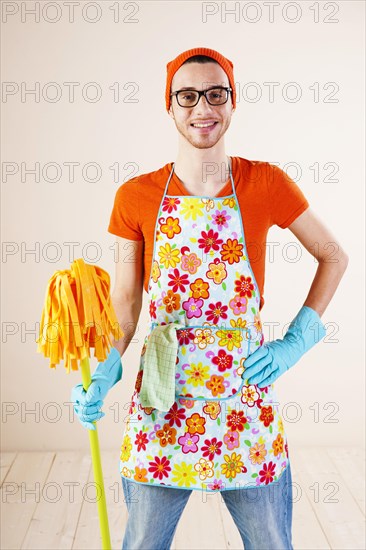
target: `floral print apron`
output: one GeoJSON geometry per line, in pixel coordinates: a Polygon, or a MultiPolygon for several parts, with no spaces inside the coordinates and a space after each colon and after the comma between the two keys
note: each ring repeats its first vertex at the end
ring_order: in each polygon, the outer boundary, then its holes
{"type": "Polygon", "coordinates": [[[179,488],[213,491],[262,486],[277,482],[289,462],[287,441],[273,384],[261,389],[245,380],[244,360],[263,344],[264,338],[259,312],[260,294],[247,254],[242,218],[231,171],[232,194],[224,197],[176,196],[166,194],[174,168],[173,164],[160,205],[155,227],[153,256],[148,289],[151,326],[142,348],[139,368],[124,431],[120,459],[121,476],[140,483],[179,488]],[[178,322],[185,326],[176,330],[178,345],[175,374],[175,402],[167,412],[142,406],[139,397],[144,369],[144,355],[149,335],[156,325],[178,322]]]}

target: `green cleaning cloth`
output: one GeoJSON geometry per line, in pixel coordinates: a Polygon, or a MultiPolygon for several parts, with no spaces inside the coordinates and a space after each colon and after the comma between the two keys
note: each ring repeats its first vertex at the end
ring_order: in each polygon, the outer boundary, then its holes
{"type": "Polygon", "coordinates": [[[158,325],[151,331],[150,336],[147,342],[144,360],[142,383],[139,397],[142,406],[155,408],[164,412],[169,410],[175,401],[175,368],[177,356],[178,342],[176,332],[177,329],[185,328],[186,326],[179,323],[169,323],[165,325],[158,325]]]}

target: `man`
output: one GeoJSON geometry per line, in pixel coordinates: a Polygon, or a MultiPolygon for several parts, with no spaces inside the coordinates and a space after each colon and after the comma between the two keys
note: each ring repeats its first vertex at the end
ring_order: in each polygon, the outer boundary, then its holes
{"type": "Polygon", "coordinates": [[[246,549],[292,549],[291,534],[292,510],[291,471],[287,442],[273,384],[278,377],[298,362],[302,355],[323,338],[325,329],[320,319],[331,299],[347,266],[348,258],[333,236],[311,210],[301,190],[283,171],[270,163],[227,156],[223,140],[237,103],[232,62],[218,52],[207,48],[194,48],[181,54],[167,65],[166,108],[180,135],[176,161],[156,171],[133,178],[118,188],[108,231],[118,236],[120,254],[112,299],[121,328],[133,327],[128,337],[114,344],[108,359],[97,367],[87,394],[79,387],[73,393],[75,409],[85,427],[93,429],[92,421],[101,418],[100,408],[107,392],[122,376],[121,359],[138,324],[144,288],[148,293],[151,326],[141,351],[140,365],[121,447],[121,475],[129,516],[122,547],[128,549],[164,549],[170,547],[178,522],[192,490],[220,492],[238,528],[246,549]],[[283,338],[265,344],[260,314],[264,301],[263,295],[266,234],[273,224],[290,229],[308,251],[317,257],[319,265],[307,297],[283,338]],[[326,245],[329,241],[337,246],[336,262],[328,262],[326,245]]]}

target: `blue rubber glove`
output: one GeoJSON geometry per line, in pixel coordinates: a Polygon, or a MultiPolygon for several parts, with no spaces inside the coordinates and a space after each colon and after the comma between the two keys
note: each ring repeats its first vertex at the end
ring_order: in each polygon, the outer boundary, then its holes
{"type": "Polygon", "coordinates": [[[83,384],[78,384],[72,389],[71,400],[74,404],[74,410],[79,420],[84,427],[94,431],[96,426],[91,422],[96,421],[106,415],[100,410],[103,404],[103,400],[109,391],[122,377],[123,370],[120,353],[116,348],[112,347],[108,356],[104,362],[98,364],[91,378],[92,382],[89,387],[87,393],[83,388],[83,384]]]}
{"type": "Polygon", "coordinates": [[[278,339],[264,344],[244,361],[244,371],[241,377],[248,380],[248,383],[256,385],[261,389],[271,384],[281,375],[297,363],[301,357],[325,336],[326,331],[317,312],[313,309],[307,306],[303,306],[291,323],[288,330],[283,339],[278,339]]]}

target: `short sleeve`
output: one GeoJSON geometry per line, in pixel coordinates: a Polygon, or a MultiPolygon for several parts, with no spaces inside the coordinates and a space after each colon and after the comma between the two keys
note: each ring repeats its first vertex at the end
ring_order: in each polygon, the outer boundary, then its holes
{"type": "Polygon", "coordinates": [[[284,171],[275,165],[269,164],[268,188],[271,217],[271,225],[277,225],[282,228],[286,228],[301,214],[309,207],[309,202],[300,188],[284,171]]]}
{"type": "Polygon", "coordinates": [[[143,235],[140,224],[139,207],[138,180],[137,178],[133,178],[119,187],[116,193],[113,207],[108,228],[108,232],[127,239],[132,240],[139,241],[143,240],[143,235]]]}

